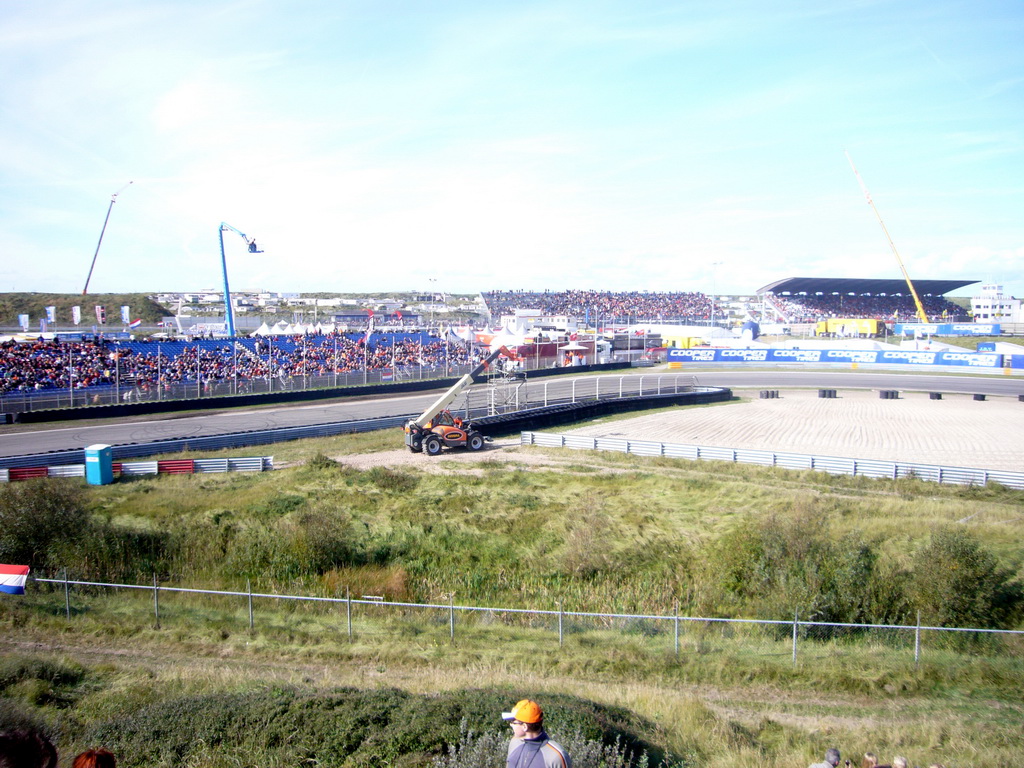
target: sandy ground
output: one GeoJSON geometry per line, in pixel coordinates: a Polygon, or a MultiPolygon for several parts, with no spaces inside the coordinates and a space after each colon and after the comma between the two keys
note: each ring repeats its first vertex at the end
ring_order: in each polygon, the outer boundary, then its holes
{"type": "MultiPolygon", "coordinates": [[[[691,407],[577,428],[546,430],[591,436],[618,437],[709,446],[752,449],[1024,472],[1024,404],[1015,398],[992,396],[977,402],[969,395],[944,395],[942,400],[930,400],[927,393],[901,393],[899,400],[882,400],[877,391],[839,390],[835,399],[819,398],[816,390],[780,390],[778,399],[758,399],[757,392],[739,393],[743,400],[715,407],[691,407]]],[[[392,466],[412,463],[442,472],[447,462],[512,461],[523,463],[553,463],[510,449],[520,443],[518,437],[496,440],[480,453],[449,451],[439,461],[412,454],[405,449],[361,456],[338,457],[347,464],[363,468],[380,465],[392,466]]]]}

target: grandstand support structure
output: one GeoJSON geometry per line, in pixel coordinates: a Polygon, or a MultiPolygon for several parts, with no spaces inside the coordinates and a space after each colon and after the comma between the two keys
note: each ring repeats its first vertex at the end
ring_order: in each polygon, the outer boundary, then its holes
{"type": "Polygon", "coordinates": [[[236,233],[246,241],[249,253],[262,253],[263,251],[258,248],[254,238],[250,238],[238,229],[222,221],[219,227],[219,237],[224,291],[225,313],[228,338],[235,338],[234,319],[228,280],[224,244],[224,232],[228,230],[236,233]]]}
{"type": "Polygon", "coordinates": [[[773,293],[767,292],[762,294],[762,317],[766,319],[770,316],[773,320],[786,324],[790,322],[789,318],[776,300],[773,293]]]}

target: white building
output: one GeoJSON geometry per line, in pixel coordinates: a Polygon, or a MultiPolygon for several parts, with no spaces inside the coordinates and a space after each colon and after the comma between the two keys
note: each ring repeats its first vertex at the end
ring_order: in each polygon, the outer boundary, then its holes
{"type": "Polygon", "coordinates": [[[981,295],[971,298],[971,309],[975,322],[995,322],[1018,323],[1024,322],[1024,311],[1022,311],[1021,301],[1003,293],[1003,285],[986,284],[981,286],[981,295]]]}

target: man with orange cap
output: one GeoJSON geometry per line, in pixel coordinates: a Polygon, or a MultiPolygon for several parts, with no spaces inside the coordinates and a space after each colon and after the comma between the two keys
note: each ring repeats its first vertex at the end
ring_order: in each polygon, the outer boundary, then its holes
{"type": "Polygon", "coordinates": [[[571,759],[563,747],[550,739],[543,727],[543,713],[539,705],[531,700],[525,699],[518,702],[511,711],[502,713],[502,718],[510,724],[513,730],[513,737],[510,742],[508,750],[507,768],[572,768],[571,759]]]}

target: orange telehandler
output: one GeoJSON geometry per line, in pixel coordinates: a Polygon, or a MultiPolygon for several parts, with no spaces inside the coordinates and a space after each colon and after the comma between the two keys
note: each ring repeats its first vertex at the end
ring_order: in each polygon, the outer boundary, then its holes
{"type": "Polygon", "coordinates": [[[479,451],[484,447],[485,437],[471,423],[451,414],[447,408],[461,392],[474,383],[475,377],[479,375],[495,360],[502,355],[514,360],[519,358],[503,345],[492,352],[471,371],[461,378],[417,418],[406,423],[405,428],[405,442],[411,451],[417,453],[422,452],[430,456],[435,456],[441,453],[443,447],[456,448],[466,448],[472,451],[479,451]]]}

